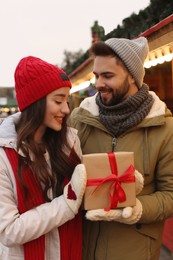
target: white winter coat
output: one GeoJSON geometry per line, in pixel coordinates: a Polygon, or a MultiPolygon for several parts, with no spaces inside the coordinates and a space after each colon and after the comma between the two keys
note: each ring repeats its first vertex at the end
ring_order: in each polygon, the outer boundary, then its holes
{"type": "MultiPolygon", "coordinates": [[[[71,209],[69,208],[64,199],[63,195],[58,197],[47,203],[45,203],[20,215],[17,206],[17,196],[15,180],[13,172],[3,147],[8,147],[16,149],[16,133],[14,125],[14,122],[20,118],[20,112],[5,119],[0,126],[0,260],[24,260],[23,248],[22,244],[35,239],[45,234],[46,244],[45,260],[60,260],[60,248],[58,228],[57,227],[74,218],[75,216],[71,209]]],[[[68,128],[68,137],[71,147],[74,147],[79,156],[81,156],[81,152],[76,130],[72,128],[68,128]]]]}

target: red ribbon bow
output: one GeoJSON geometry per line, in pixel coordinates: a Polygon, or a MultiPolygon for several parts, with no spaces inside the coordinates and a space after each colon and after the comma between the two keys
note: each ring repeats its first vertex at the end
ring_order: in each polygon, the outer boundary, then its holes
{"type": "Polygon", "coordinates": [[[87,181],[87,186],[96,186],[96,187],[93,192],[94,193],[99,187],[105,183],[112,181],[112,183],[110,187],[110,194],[109,192],[110,200],[110,206],[104,210],[108,211],[112,208],[116,208],[118,203],[119,202],[124,202],[126,199],[126,195],[121,185],[122,182],[134,182],[135,180],[135,176],[131,174],[133,174],[135,169],[133,165],[130,165],[128,169],[120,176],[118,176],[118,172],[116,160],[115,156],[113,152],[109,152],[108,155],[110,166],[112,174],[105,178],[89,179],[87,181]]]}

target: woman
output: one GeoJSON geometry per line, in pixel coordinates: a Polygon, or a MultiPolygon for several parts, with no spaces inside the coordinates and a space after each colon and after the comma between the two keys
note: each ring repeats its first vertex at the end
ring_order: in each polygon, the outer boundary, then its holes
{"type": "Polygon", "coordinates": [[[69,113],[69,92],[71,87],[71,83],[64,71],[55,66],[35,57],[29,56],[22,59],[17,66],[15,72],[15,86],[16,96],[20,112],[6,118],[0,126],[0,222],[0,260],[42,260],[73,259],[77,260],[81,259],[82,240],[81,229],[81,216],[78,210],[81,204],[86,184],[86,174],[84,165],[80,163],[81,152],[77,135],[76,130],[71,128],[67,127],[66,120],[69,113]]]}

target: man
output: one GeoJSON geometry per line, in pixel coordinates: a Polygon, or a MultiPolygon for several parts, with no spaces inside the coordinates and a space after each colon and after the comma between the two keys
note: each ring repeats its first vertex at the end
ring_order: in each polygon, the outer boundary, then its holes
{"type": "Polygon", "coordinates": [[[167,108],[165,103],[160,100],[155,93],[150,91],[147,85],[143,83],[144,73],[144,61],[148,53],[148,44],[146,38],[142,37],[132,40],[120,38],[111,38],[104,42],[98,42],[92,45],[91,51],[94,55],[94,65],[93,72],[95,75],[95,86],[98,91],[95,96],[87,98],[81,103],[79,108],[75,108],[71,116],[71,121],[74,127],[78,129],[78,132],[81,142],[83,154],[125,151],[129,151],[134,152],[135,168],[144,176],[144,188],[137,197],[138,202],[130,217],[123,215],[123,210],[119,210],[113,209],[107,212],[101,209],[88,211],[85,216],[84,223],[83,260],[158,260],[160,251],[164,221],[167,218],[173,216],[173,120],[171,112],[167,108]]]}

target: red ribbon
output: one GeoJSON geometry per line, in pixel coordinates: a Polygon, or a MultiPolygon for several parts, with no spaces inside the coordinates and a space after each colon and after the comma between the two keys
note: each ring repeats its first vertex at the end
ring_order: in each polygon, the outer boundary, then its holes
{"type": "Polygon", "coordinates": [[[135,180],[135,176],[131,174],[133,174],[135,169],[133,165],[130,165],[128,169],[120,176],[118,176],[118,172],[116,160],[115,155],[113,152],[109,152],[111,153],[108,153],[108,157],[112,174],[106,177],[107,178],[88,179],[87,182],[87,186],[96,186],[96,187],[93,192],[94,194],[99,187],[105,183],[112,181],[112,183],[110,187],[110,194],[109,192],[110,200],[110,206],[107,208],[104,209],[107,211],[108,211],[112,208],[116,208],[118,203],[118,202],[122,202],[126,201],[126,195],[121,185],[122,182],[134,182],[135,180]]]}

